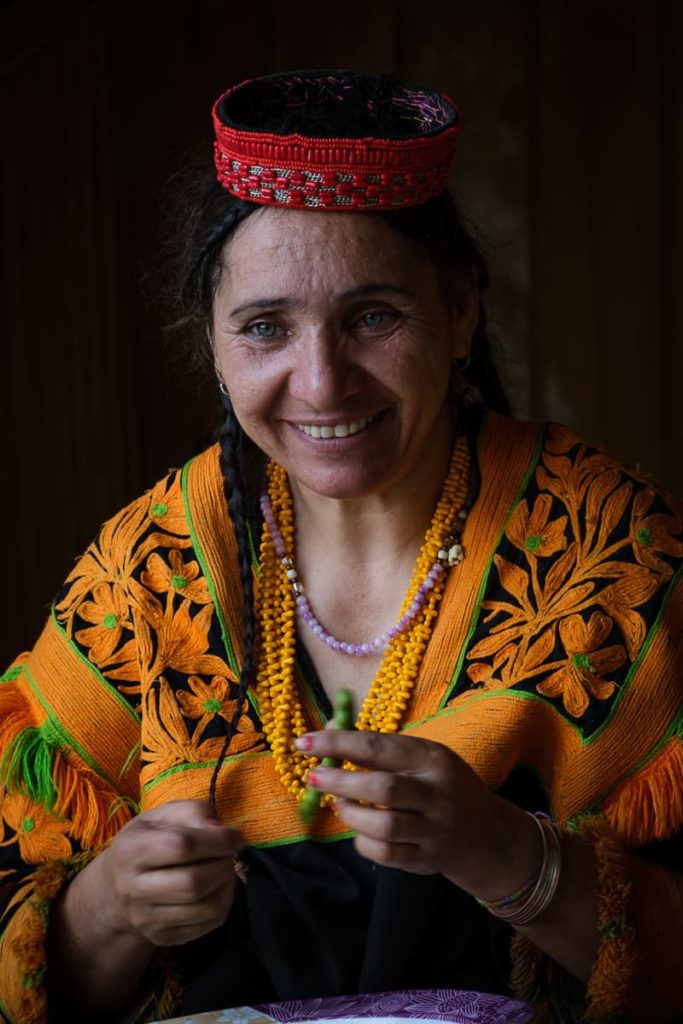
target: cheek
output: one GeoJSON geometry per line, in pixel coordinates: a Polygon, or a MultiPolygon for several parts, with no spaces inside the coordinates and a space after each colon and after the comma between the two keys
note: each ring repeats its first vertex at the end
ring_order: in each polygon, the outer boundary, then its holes
{"type": "Polygon", "coordinates": [[[252,424],[262,424],[276,400],[282,384],[282,376],[276,360],[266,359],[257,352],[226,346],[216,351],[216,364],[225,383],[238,419],[246,429],[252,424]]]}

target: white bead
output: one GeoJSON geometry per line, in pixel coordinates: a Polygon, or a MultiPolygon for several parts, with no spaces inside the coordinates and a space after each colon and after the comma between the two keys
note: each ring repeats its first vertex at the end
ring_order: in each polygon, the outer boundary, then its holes
{"type": "Polygon", "coordinates": [[[288,580],[292,581],[293,580],[297,579],[297,572],[293,567],[292,569],[288,569],[286,573],[288,580]]]}
{"type": "Polygon", "coordinates": [[[460,563],[464,557],[463,547],[459,544],[455,544],[448,550],[448,562],[450,566],[460,563]]]}

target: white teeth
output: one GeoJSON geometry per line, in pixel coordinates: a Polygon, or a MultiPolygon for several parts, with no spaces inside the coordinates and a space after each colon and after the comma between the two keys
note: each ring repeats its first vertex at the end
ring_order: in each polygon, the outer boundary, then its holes
{"type": "Polygon", "coordinates": [[[362,418],[356,421],[321,426],[302,424],[296,424],[297,428],[308,436],[317,439],[327,439],[351,436],[363,430],[367,427],[374,417],[369,418],[362,418]]]}

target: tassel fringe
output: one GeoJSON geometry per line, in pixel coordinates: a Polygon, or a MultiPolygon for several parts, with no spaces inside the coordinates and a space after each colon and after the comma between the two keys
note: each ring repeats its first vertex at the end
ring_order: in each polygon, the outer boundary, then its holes
{"type": "Polygon", "coordinates": [[[47,1012],[46,994],[42,984],[45,973],[45,948],[50,906],[65,884],[93,858],[95,852],[80,855],[70,861],[52,863],[37,869],[31,880],[33,892],[12,917],[2,938],[3,955],[0,959],[0,988],[5,1006],[15,1020],[25,1024],[44,1024],[47,1012]]]}
{"type": "Polygon", "coordinates": [[[595,1022],[622,1020],[628,1011],[632,985],[640,958],[634,929],[627,919],[632,884],[629,876],[627,855],[621,842],[604,819],[594,817],[585,820],[578,829],[582,838],[594,846],[597,865],[597,903],[599,942],[596,958],[587,988],[589,1003],[586,1019],[595,1022]]]}
{"type": "Polygon", "coordinates": [[[101,845],[114,836],[133,815],[136,808],[120,794],[112,790],[95,772],[81,761],[76,769],[69,759],[69,752],[62,749],[61,741],[48,720],[37,726],[30,716],[30,706],[22,693],[19,681],[7,681],[0,689],[0,716],[4,720],[0,742],[0,792],[20,792],[46,808],[56,816],[70,823],[69,834],[87,849],[101,845]]]}
{"type": "Polygon", "coordinates": [[[643,768],[619,786],[605,801],[602,808],[610,823],[628,848],[637,848],[669,837],[683,825],[683,743],[678,736],[672,736],[643,768]]]}

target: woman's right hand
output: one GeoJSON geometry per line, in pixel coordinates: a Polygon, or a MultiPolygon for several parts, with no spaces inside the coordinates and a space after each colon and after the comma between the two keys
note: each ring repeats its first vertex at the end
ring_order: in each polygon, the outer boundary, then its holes
{"type": "Polygon", "coordinates": [[[233,857],[246,842],[239,832],[224,826],[217,820],[208,801],[186,800],[166,804],[141,814],[124,826],[111,843],[72,883],[71,888],[96,887],[100,920],[112,933],[128,933],[154,946],[170,946],[185,943],[219,927],[227,917],[233,902],[236,881],[233,857]]]}
{"type": "Polygon", "coordinates": [[[246,843],[241,833],[218,822],[208,801],[188,800],[169,803],[139,815],[123,827],[108,847],[74,877],[52,909],[48,934],[49,998],[60,1020],[70,1014],[80,1020],[119,1021],[139,992],[157,947],[180,945],[218,928],[226,919],[233,904],[236,881],[233,857],[246,843]]]}

